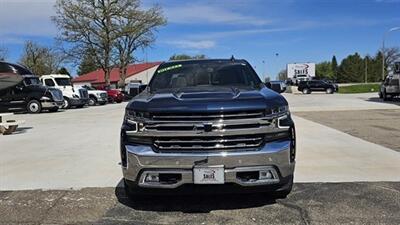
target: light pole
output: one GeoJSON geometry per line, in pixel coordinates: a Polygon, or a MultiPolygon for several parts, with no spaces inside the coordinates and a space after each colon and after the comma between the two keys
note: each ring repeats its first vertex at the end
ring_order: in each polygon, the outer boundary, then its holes
{"type": "Polygon", "coordinates": [[[365,83],[367,83],[368,75],[368,61],[369,59],[368,54],[365,58],[365,83]]]}
{"type": "Polygon", "coordinates": [[[382,80],[386,79],[385,78],[385,51],[384,53],[385,47],[385,39],[389,33],[395,31],[400,30],[400,27],[394,27],[385,32],[383,36],[382,47],[382,80]]]}

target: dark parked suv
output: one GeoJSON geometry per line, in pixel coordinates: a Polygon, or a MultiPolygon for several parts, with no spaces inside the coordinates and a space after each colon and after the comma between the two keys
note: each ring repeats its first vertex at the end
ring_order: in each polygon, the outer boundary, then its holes
{"type": "Polygon", "coordinates": [[[304,94],[309,94],[314,91],[326,92],[328,94],[333,94],[333,93],[338,91],[338,85],[333,83],[329,81],[323,80],[311,80],[309,81],[303,81],[299,82],[298,86],[298,90],[304,94]]]}
{"type": "Polygon", "coordinates": [[[271,191],[280,197],[286,197],[292,189],[295,160],[295,127],[288,108],[288,104],[284,97],[265,86],[247,61],[230,59],[232,60],[195,60],[166,62],[159,66],[146,89],[134,98],[127,106],[121,132],[121,142],[120,151],[122,168],[126,190],[129,196],[140,194],[189,192],[195,194],[202,190],[207,192],[258,191],[264,192],[271,191]]]}

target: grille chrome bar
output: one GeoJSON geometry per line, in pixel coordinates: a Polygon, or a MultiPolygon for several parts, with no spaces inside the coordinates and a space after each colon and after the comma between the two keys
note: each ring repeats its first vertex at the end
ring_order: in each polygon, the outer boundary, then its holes
{"type": "Polygon", "coordinates": [[[196,115],[190,114],[168,115],[158,114],[152,115],[153,120],[157,121],[158,120],[173,121],[177,120],[190,121],[200,120],[198,121],[223,119],[225,120],[234,119],[255,118],[259,118],[264,116],[264,112],[251,112],[247,113],[228,113],[222,114],[224,113],[217,114],[219,113],[213,114],[203,114],[205,115],[200,114],[196,115]]]}
{"type": "Polygon", "coordinates": [[[161,140],[157,139],[155,142],[155,143],[160,144],[164,144],[183,143],[217,143],[236,142],[253,142],[262,140],[262,137],[258,137],[256,138],[246,138],[228,139],[224,139],[206,140],[195,139],[189,140],[178,140],[180,139],[161,140]]]}

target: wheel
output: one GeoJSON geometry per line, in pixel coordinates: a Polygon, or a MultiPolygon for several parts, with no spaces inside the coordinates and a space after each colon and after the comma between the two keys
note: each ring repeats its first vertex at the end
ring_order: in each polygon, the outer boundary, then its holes
{"type": "Polygon", "coordinates": [[[326,91],[327,94],[333,94],[333,89],[331,88],[327,88],[326,91]]]}
{"type": "Polygon", "coordinates": [[[380,96],[378,97],[382,99],[383,97],[383,95],[381,91],[379,91],[378,95],[380,96]]]}
{"type": "Polygon", "coordinates": [[[383,100],[386,101],[391,100],[392,96],[388,95],[387,94],[385,90],[382,95],[383,100]]]}
{"type": "Polygon", "coordinates": [[[282,199],[287,197],[287,195],[289,195],[293,188],[293,176],[292,176],[288,184],[287,183],[287,187],[286,189],[274,192],[273,195],[275,198],[282,199]]]}
{"type": "Polygon", "coordinates": [[[91,96],[89,99],[89,101],[88,105],[91,106],[95,106],[97,103],[97,99],[95,97],[91,96]]]}
{"type": "Polygon", "coordinates": [[[140,200],[142,196],[135,192],[134,187],[131,187],[127,181],[125,180],[127,179],[123,179],[124,183],[124,188],[126,195],[130,201],[140,200]]]}
{"type": "Polygon", "coordinates": [[[70,98],[64,97],[64,107],[62,108],[69,109],[71,108],[70,100],[68,99],[70,98]]]}
{"type": "Polygon", "coordinates": [[[42,109],[41,103],[39,101],[35,100],[32,100],[28,102],[27,107],[27,111],[30,113],[40,113],[42,109]]]}
{"type": "Polygon", "coordinates": [[[302,92],[304,94],[310,94],[311,92],[308,88],[304,88],[302,92]]]}
{"type": "Polygon", "coordinates": [[[58,107],[54,107],[54,108],[49,109],[49,112],[56,112],[60,109],[58,107]]]}

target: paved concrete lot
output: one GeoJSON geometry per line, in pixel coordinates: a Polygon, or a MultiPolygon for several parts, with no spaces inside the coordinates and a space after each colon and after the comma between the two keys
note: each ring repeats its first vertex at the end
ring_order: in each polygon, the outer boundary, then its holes
{"type": "Polygon", "coordinates": [[[400,152],[400,109],[387,109],[385,110],[370,110],[348,111],[341,111],[301,112],[296,112],[295,115],[330,127],[344,132],[351,135],[386,147],[400,152]]]}
{"type": "MultiPolygon", "coordinates": [[[[0,136],[1,149],[0,168],[0,190],[51,189],[62,189],[92,187],[115,187],[121,178],[118,150],[119,134],[125,103],[79,109],[75,109],[57,113],[36,115],[24,114],[16,116],[26,121],[19,133],[9,136],[0,136]]],[[[400,181],[400,154],[382,146],[374,144],[320,124],[295,116],[298,134],[298,153],[295,182],[340,182],[363,181],[400,181]]],[[[298,102],[298,98],[319,98],[318,102],[323,102],[326,97],[343,98],[344,102],[358,101],[364,103],[357,95],[347,95],[347,100],[340,95],[317,95],[291,96],[287,97],[294,112],[309,107],[305,100],[298,102]]],[[[396,105],[377,102],[368,102],[368,107],[400,107],[396,105]]],[[[347,109],[353,109],[358,104],[348,104],[347,109]]],[[[331,105],[343,104],[335,101],[331,105]]]]}
{"type": "Polygon", "coordinates": [[[265,195],[237,195],[154,197],[130,202],[125,195],[123,190],[119,188],[89,188],[76,191],[26,191],[0,192],[0,224],[8,225],[17,224],[190,224],[309,224],[400,224],[400,183],[354,183],[328,184],[317,183],[313,184],[296,184],[293,193],[286,199],[279,199],[275,200],[265,195]]]}
{"type": "Polygon", "coordinates": [[[315,93],[306,95],[300,94],[284,94],[285,98],[288,100],[290,108],[292,112],[315,111],[337,111],[358,110],[381,109],[400,109],[400,100],[393,101],[389,102],[384,102],[380,99],[378,97],[377,93],[351,94],[335,94],[315,93]]]}

